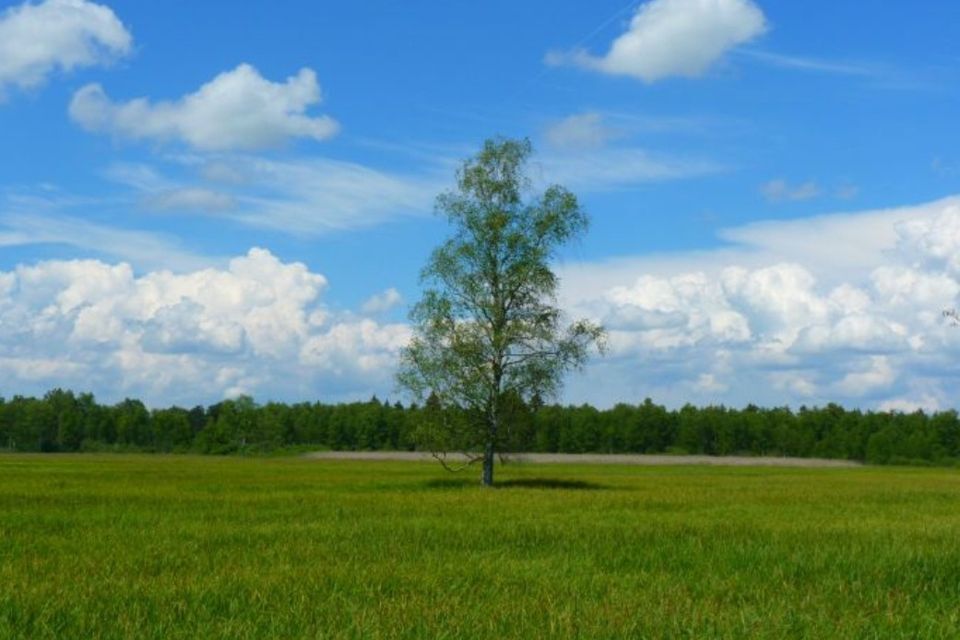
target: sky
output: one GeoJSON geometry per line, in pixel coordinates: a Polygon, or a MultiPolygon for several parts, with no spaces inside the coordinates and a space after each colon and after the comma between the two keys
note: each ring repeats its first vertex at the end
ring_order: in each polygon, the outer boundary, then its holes
{"type": "Polygon", "coordinates": [[[115,0],[0,1],[0,396],[37,395],[55,387],[94,392],[102,402],[137,396],[152,406],[207,404],[244,393],[264,402],[401,398],[392,379],[398,353],[412,333],[406,315],[420,295],[419,270],[449,230],[432,206],[437,195],[453,187],[456,168],[492,136],[529,137],[537,151],[528,167],[535,191],[558,182],[574,192],[591,218],[590,232],[559,255],[560,304],[570,318],[589,317],[608,328],[609,350],[569,378],[559,401],[609,406],[621,402],[812,406],[833,402],[864,409],[933,410],[955,407],[960,387],[960,330],[942,312],[960,304],[960,49],[955,32],[960,4],[952,0],[868,3],[857,0],[736,0],[389,2],[115,0]]]}

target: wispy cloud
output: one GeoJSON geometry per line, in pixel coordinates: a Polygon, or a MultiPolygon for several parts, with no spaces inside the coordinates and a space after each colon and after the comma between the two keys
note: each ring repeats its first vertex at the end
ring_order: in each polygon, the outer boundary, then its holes
{"type": "Polygon", "coordinates": [[[772,202],[795,201],[809,200],[820,196],[823,193],[820,187],[815,181],[809,181],[796,185],[792,185],[783,179],[773,179],[761,186],[761,192],[766,200],[772,202]]]}
{"type": "Polygon", "coordinates": [[[864,63],[857,63],[827,60],[821,58],[787,55],[754,49],[740,49],[739,53],[759,62],[775,67],[817,73],[877,78],[881,76],[883,72],[878,66],[864,63]]]}
{"type": "Polygon", "coordinates": [[[694,178],[713,174],[727,170],[724,165],[708,160],[667,156],[653,153],[643,149],[631,148],[604,148],[583,152],[571,152],[545,153],[534,161],[534,168],[542,182],[563,184],[575,190],[592,191],[602,191],[626,188],[642,184],[694,178]]]}
{"type": "Polygon", "coordinates": [[[842,200],[847,200],[852,199],[858,196],[860,192],[860,187],[857,185],[849,183],[844,183],[834,189],[834,196],[842,200]]]}
{"type": "Polygon", "coordinates": [[[849,200],[855,198],[860,191],[858,186],[848,182],[842,183],[834,188],[828,188],[813,180],[809,180],[794,184],[782,178],[775,178],[761,185],[760,192],[767,201],[773,203],[796,202],[811,200],[827,196],[833,197],[842,200],[849,200]]]}
{"type": "Polygon", "coordinates": [[[550,148],[563,150],[594,149],[619,143],[622,147],[643,136],[645,140],[654,135],[713,137],[741,133],[747,125],[743,120],[697,115],[665,115],[603,110],[589,110],[549,120],[542,130],[542,141],[550,148]]]}
{"type": "Polygon", "coordinates": [[[169,235],[145,231],[124,229],[63,215],[28,214],[10,213],[0,215],[0,246],[18,246],[48,244],[64,245],[127,261],[139,268],[166,268],[176,270],[196,269],[220,262],[217,258],[201,255],[184,248],[179,240],[169,235]]]}
{"type": "Polygon", "coordinates": [[[167,211],[199,215],[213,214],[222,220],[245,226],[270,229],[291,234],[321,235],[325,233],[363,228],[399,217],[429,214],[436,195],[452,183],[453,170],[443,160],[424,164],[407,172],[400,172],[324,157],[304,157],[276,159],[252,155],[220,154],[214,155],[174,155],[165,157],[166,164],[150,165],[142,164],[114,165],[105,173],[106,177],[133,190],[131,202],[150,211],[167,211]]]}
{"type": "Polygon", "coordinates": [[[235,209],[239,205],[232,195],[209,189],[194,187],[186,187],[159,191],[144,198],[143,203],[149,209],[160,211],[177,211],[215,213],[221,213],[235,209]]]}
{"type": "Polygon", "coordinates": [[[240,173],[247,176],[253,189],[237,196],[243,208],[233,216],[245,224],[295,233],[316,234],[369,226],[396,217],[431,213],[434,197],[450,184],[452,177],[443,172],[428,170],[404,174],[381,170],[356,163],[324,158],[292,160],[275,160],[247,157],[230,160],[240,173]]]}
{"type": "Polygon", "coordinates": [[[937,155],[931,162],[930,165],[931,170],[937,175],[943,177],[952,177],[960,175],[960,163],[948,161],[937,155]]]}
{"type": "MultiPolygon", "coordinates": [[[[455,169],[461,161],[451,149],[435,149],[433,154],[415,150],[407,159],[408,170],[387,169],[325,157],[268,158],[263,156],[228,154],[167,156],[167,165],[114,165],[105,175],[134,190],[134,201],[153,210],[176,210],[184,213],[211,214],[240,225],[300,235],[318,235],[364,228],[399,218],[431,214],[436,196],[454,185],[455,169]],[[160,172],[165,167],[169,175],[160,172]]],[[[668,156],[632,146],[600,147],[585,150],[578,148],[544,149],[531,160],[530,173],[536,183],[561,183],[573,189],[597,192],[656,182],[694,178],[726,170],[720,163],[694,158],[668,156]]]]}
{"type": "Polygon", "coordinates": [[[238,202],[232,195],[221,190],[202,186],[186,185],[165,176],[149,165],[142,163],[119,163],[109,166],[102,175],[109,180],[131,188],[138,194],[137,201],[138,206],[151,211],[164,212],[169,211],[187,213],[222,213],[236,208],[238,202]]]}
{"type": "Polygon", "coordinates": [[[623,132],[606,124],[602,114],[595,112],[587,112],[569,116],[551,124],[544,132],[544,137],[550,146],[560,149],[589,149],[601,147],[611,141],[623,136],[623,132]]]}
{"type": "Polygon", "coordinates": [[[939,92],[952,89],[956,84],[956,76],[954,67],[945,69],[932,67],[911,69],[879,60],[856,60],[830,59],[799,55],[790,55],[756,49],[739,49],[736,53],[755,62],[772,68],[801,73],[834,76],[851,80],[858,80],[867,88],[890,91],[930,91],[939,92]]]}

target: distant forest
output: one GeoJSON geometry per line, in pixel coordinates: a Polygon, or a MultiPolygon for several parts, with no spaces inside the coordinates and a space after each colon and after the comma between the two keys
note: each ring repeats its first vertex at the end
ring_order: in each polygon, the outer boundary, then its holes
{"type": "MultiPolygon", "coordinates": [[[[960,420],[955,410],[934,413],[862,412],[831,404],[821,408],[770,408],[684,407],[671,411],[647,399],[639,405],[621,404],[603,411],[590,406],[545,405],[533,409],[517,399],[511,411],[510,427],[503,449],[519,452],[669,453],[675,454],[748,455],[837,458],[884,464],[953,464],[960,461],[960,420]]],[[[441,409],[372,400],[335,405],[316,403],[258,405],[248,396],[203,407],[148,410],[140,400],[128,399],[114,405],[100,405],[91,394],[56,389],[41,398],[19,397],[0,401],[0,450],[32,452],[122,451],[203,453],[210,454],[261,453],[296,447],[342,450],[416,450],[414,432],[424,421],[468,419],[464,416],[440,415],[441,409]]]]}

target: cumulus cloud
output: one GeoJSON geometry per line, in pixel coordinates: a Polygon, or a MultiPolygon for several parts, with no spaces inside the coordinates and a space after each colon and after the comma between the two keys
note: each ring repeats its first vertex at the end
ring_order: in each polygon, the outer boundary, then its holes
{"type": "MultiPolygon", "coordinates": [[[[608,326],[610,353],[571,380],[565,400],[610,404],[649,397],[677,406],[686,402],[799,406],[835,402],[868,408],[950,407],[960,391],[960,331],[940,314],[960,301],[960,199],[952,198],[914,207],[753,224],[723,232],[727,246],[715,250],[561,266],[561,306],[572,316],[588,316],[608,326]]],[[[374,317],[399,302],[399,294],[387,288],[361,306],[367,317],[332,311],[322,303],[327,280],[302,264],[283,262],[262,248],[224,263],[177,273],[161,270],[137,274],[126,262],[46,261],[0,273],[0,378],[10,382],[5,388],[38,393],[53,385],[90,389],[108,398],[136,394],[156,403],[205,401],[242,392],[278,399],[334,399],[389,393],[397,354],[411,333],[408,325],[387,323],[374,317]]]]}
{"type": "Polygon", "coordinates": [[[314,366],[340,377],[351,375],[363,375],[368,387],[374,380],[382,382],[384,374],[394,371],[400,350],[410,339],[410,329],[403,324],[381,325],[370,319],[363,319],[355,322],[344,322],[333,325],[327,331],[311,337],[303,346],[301,358],[305,365],[314,366]]]}
{"type": "Polygon", "coordinates": [[[321,102],[321,91],[314,71],[305,68],[281,83],[265,80],[253,66],[242,64],[234,69],[220,74],[193,93],[174,101],[152,102],[145,97],[123,102],[114,102],[97,83],[88,85],[75,92],[69,107],[70,118],[89,131],[109,133],[120,138],[164,142],[179,142],[202,151],[252,150],[279,146],[292,139],[303,138],[325,140],[337,132],[339,124],[327,115],[308,115],[307,110],[321,102]]]}
{"type": "Polygon", "coordinates": [[[394,308],[403,302],[403,298],[397,289],[391,287],[367,299],[362,306],[363,313],[374,314],[383,313],[394,308]]]}
{"type": "Polygon", "coordinates": [[[930,268],[943,268],[954,277],[960,274],[960,203],[955,203],[929,216],[920,216],[905,218],[895,225],[898,238],[897,247],[899,251],[911,257],[915,262],[930,268]]]}
{"type": "Polygon", "coordinates": [[[897,373],[890,364],[889,359],[884,356],[871,356],[862,370],[852,371],[846,374],[836,385],[838,391],[847,396],[854,396],[865,395],[875,391],[889,388],[896,379],[897,373]]]}
{"type": "Polygon", "coordinates": [[[328,281],[299,262],[285,263],[264,249],[252,249],[248,254],[232,259],[225,268],[209,268],[178,274],[160,270],[136,275],[129,264],[94,260],[46,261],[0,273],[0,374],[9,388],[40,392],[46,387],[61,386],[92,390],[109,399],[135,394],[153,403],[195,403],[247,392],[262,398],[297,399],[359,397],[391,390],[390,372],[399,350],[409,338],[408,327],[332,314],[324,308],[321,298],[328,281]]]}
{"type": "Polygon", "coordinates": [[[106,64],[128,53],[132,45],[132,36],[109,7],[86,0],[47,0],[37,4],[27,2],[0,12],[0,97],[7,86],[29,88],[41,85],[54,70],[70,71],[75,68],[106,64]]]}
{"type": "Polygon", "coordinates": [[[547,54],[547,64],[571,64],[613,75],[625,75],[637,78],[649,83],[671,76],[695,77],[701,75],[730,49],[737,45],[754,39],[766,30],[766,20],[761,10],[750,0],[650,0],[639,7],[626,32],[615,39],[604,56],[596,56],[584,51],[547,54]]]}
{"type": "Polygon", "coordinates": [[[837,214],[808,220],[758,223],[723,233],[740,244],[711,251],[598,264],[569,265],[562,270],[564,306],[576,314],[592,317],[610,328],[611,357],[590,367],[589,380],[575,384],[573,398],[599,401],[597,393],[607,394],[606,402],[642,399],[646,394],[670,403],[696,402],[821,404],[834,401],[871,408],[947,407],[960,389],[956,363],[960,357],[960,332],[941,316],[942,309],[957,305],[960,289],[960,200],[948,199],[922,206],[858,214],[837,214]]]}
{"type": "Polygon", "coordinates": [[[882,411],[892,411],[904,413],[911,413],[922,410],[925,411],[936,411],[941,410],[942,406],[940,402],[935,398],[926,394],[920,394],[915,397],[901,397],[895,398],[882,402],[879,408],[882,411]]]}

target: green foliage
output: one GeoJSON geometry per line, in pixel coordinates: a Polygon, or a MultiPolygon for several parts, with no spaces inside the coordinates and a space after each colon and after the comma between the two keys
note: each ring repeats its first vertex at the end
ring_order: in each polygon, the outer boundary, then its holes
{"type": "Polygon", "coordinates": [[[516,437],[515,430],[524,428],[513,422],[518,403],[555,395],[565,371],[583,365],[590,347],[603,339],[603,329],[583,319],[567,325],[556,303],[558,281],[549,264],[563,245],[585,233],[588,221],[574,195],[557,184],[533,196],[524,169],[532,150],[528,140],[487,140],[481,151],[458,171],[456,190],[438,196],[437,210],[447,217],[454,233],[434,251],[422,273],[426,291],[410,313],[416,334],[402,354],[398,382],[420,402],[433,401],[449,411],[423,424],[417,432],[419,444],[436,452],[461,451],[484,460],[484,484],[491,484],[493,452],[504,450],[516,437]]]}
{"type": "Polygon", "coordinates": [[[577,638],[956,638],[960,524],[960,477],[952,470],[873,468],[833,470],[687,467],[634,468],[506,465],[496,492],[486,491],[424,463],[319,462],[294,459],[145,456],[8,456],[0,456],[0,635],[9,638],[577,638]]]}
{"type": "MultiPolygon", "coordinates": [[[[612,453],[680,453],[716,455],[754,455],[837,458],[881,464],[923,464],[951,465],[960,460],[960,420],[956,411],[900,413],[849,411],[835,404],[820,408],[761,408],[751,405],[741,410],[720,406],[696,407],[689,405],[671,411],[647,398],[638,405],[621,403],[606,411],[584,406],[539,405],[538,397],[530,404],[514,393],[506,393],[501,402],[502,428],[499,441],[504,451],[521,452],[612,453]]],[[[129,399],[112,406],[99,405],[92,396],[57,389],[40,398],[0,399],[0,450],[31,452],[48,451],[136,451],[223,454],[258,454],[302,448],[342,450],[415,450],[424,439],[446,434],[449,451],[468,448],[470,442],[456,442],[457,435],[468,433],[469,412],[456,407],[444,407],[436,396],[430,396],[422,406],[383,402],[374,397],[368,401],[334,405],[311,403],[259,405],[247,396],[204,407],[147,410],[141,402],[129,399]]]]}

